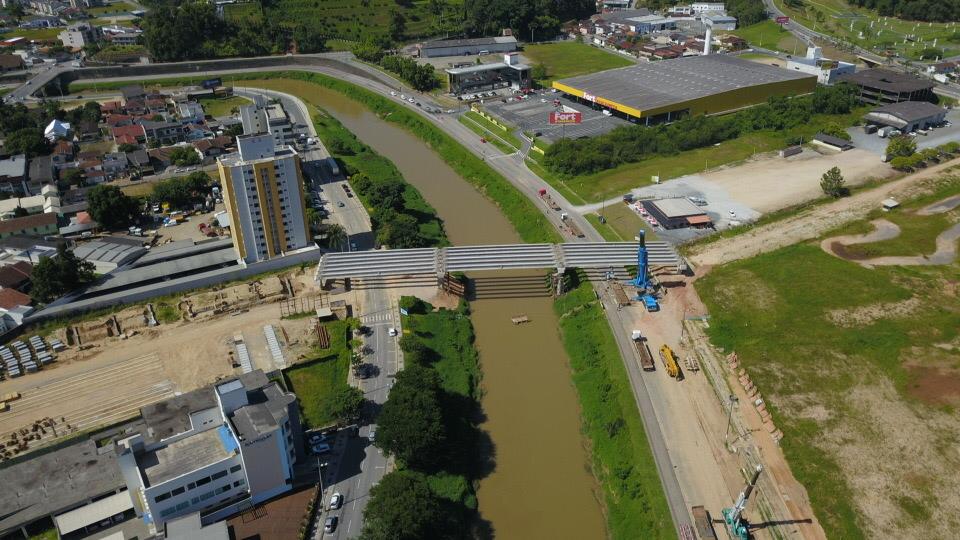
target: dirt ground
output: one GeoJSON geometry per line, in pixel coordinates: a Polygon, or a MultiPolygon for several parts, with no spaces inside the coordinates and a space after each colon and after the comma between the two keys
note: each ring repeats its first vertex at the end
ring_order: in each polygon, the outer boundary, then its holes
{"type": "MultiPolygon", "coordinates": [[[[239,372],[233,365],[233,336],[243,335],[255,368],[270,371],[280,368],[269,353],[263,327],[272,324],[281,342],[286,364],[293,363],[307,352],[313,341],[313,317],[281,319],[280,305],[284,288],[278,275],[259,279],[255,286],[244,283],[184,297],[197,313],[195,318],[151,327],[147,325],[144,306],[130,307],[114,314],[72,325],[81,343],[68,340],[66,328],[56,329],[52,335],[69,345],[67,350],[57,355],[57,361],[38,372],[0,382],[0,394],[18,391],[24,397],[12,403],[10,411],[0,415],[0,436],[26,427],[43,418],[63,418],[73,428],[90,428],[131,417],[143,405],[198,388],[239,372]],[[225,301],[232,305],[217,315],[213,308],[225,301]]],[[[287,287],[292,287],[299,299],[320,294],[313,280],[313,268],[282,273],[287,287]]],[[[343,297],[354,302],[351,292],[343,297]]],[[[187,302],[181,302],[182,312],[187,308],[187,302]]]]}
{"type": "Polygon", "coordinates": [[[818,154],[814,152],[806,152],[802,155],[784,159],[777,156],[767,157],[738,166],[726,168],[700,176],[726,190],[731,198],[762,213],[766,213],[801,203],[822,196],[820,181],[822,174],[834,166],[839,167],[848,186],[855,186],[873,178],[886,178],[895,172],[886,164],[881,162],[875,154],[859,149],[854,149],[845,152],[833,154],[818,154]]]}
{"type": "Polygon", "coordinates": [[[880,206],[881,201],[891,196],[897,198],[924,191],[923,181],[933,178],[956,165],[956,159],[890,182],[869,190],[803,211],[796,215],[776,222],[760,226],[736,236],[720,239],[714,242],[694,247],[687,259],[697,266],[717,265],[767,252],[802,241],[811,239],[851,221],[862,218],[880,206]]]}
{"type": "Polygon", "coordinates": [[[228,520],[227,524],[230,531],[230,538],[238,540],[287,540],[299,537],[299,528],[306,514],[307,506],[314,495],[314,490],[310,488],[302,488],[269,501],[228,520]]]}

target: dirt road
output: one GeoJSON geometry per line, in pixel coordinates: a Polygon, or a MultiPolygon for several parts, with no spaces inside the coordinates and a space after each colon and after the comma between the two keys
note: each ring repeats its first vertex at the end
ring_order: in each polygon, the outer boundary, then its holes
{"type": "Polygon", "coordinates": [[[957,159],[937,165],[869,190],[829,203],[820,205],[785,219],[759,226],[739,235],[694,248],[687,259],[696,266],[711,266],[750,257],[819,236],[825,232],[851,221],[863,218],[872,210],[878,208],[882,200],[892,196],[902,196],[916,190],[918,184],[955,167],[957,159]]]}

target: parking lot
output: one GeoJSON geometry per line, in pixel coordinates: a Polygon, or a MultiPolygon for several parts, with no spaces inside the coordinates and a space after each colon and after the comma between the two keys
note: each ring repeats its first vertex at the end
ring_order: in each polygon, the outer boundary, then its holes
{"type": "MultiPolygon", "coordinates": [[[[960,109],[953,109],[947,113],[946,120],[952,124],[948,127],[936,128],[928,131],[927,135],[918,134],[914,137],[920,150],[941,145],[953,141],[960,141],[960,109]]],[[[857,147],[879,155],[883,155],[889,142],[889,138],[882,138],[875,134],[866,134],[860,126],[848,128],[847,132],[851,135],[852,143],[857,147]]]]}
{"type": "Polygon", "coordinates": [[[620,117],[603,115],[600,111],[578,103],[558,92],[545,91],[532,94],[523,99],[509,98],[486,100],[481,104],[483,108],[506,123],[518,127],[523,131],[533,133],[540,132],[539,137],[549,142],[554,142],[562,137],[571,138],[591,137],[605,133],[619,126],[631,124],[620,117]],[[557,98],[566,110],[579,111],[582,115],[582,123],[577,125],[550,125],[548,115],[556,110],[554,102],[557,98]]]}

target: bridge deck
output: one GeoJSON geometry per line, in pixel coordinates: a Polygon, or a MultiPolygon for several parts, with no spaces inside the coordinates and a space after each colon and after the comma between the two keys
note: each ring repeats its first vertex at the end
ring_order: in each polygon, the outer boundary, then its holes
{"type": "MultiPolygon", "coordinates": [[[[334,279],[414,276],[430,274],[441,275],[447,272],[511,269],[572,268],[590,269],[623,267],[636,265],[639,242],[611,242],[607,243],[523,244],[364,251],[360,252],[326,253],[319,263],[316,276],[317,281],[334,279]]],[[[675,266],[682,269],[683,262],[672,246],[664,242],[647,242],[648,259],[651,266],[675,266]]]]}

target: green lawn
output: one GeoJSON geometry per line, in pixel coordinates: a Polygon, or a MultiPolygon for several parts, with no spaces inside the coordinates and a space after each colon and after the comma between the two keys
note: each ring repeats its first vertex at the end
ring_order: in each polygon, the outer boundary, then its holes
{"type": "Polygon", "coordinates": [[[350,366],[350,352],[347,346],[350,320],[330,322],[326,324],[331,340],[329,349],[313,348],[307,361],[292,367],[284,371],[287,385],[299,398],[305,426],[309,428],[318,428],[332,424],[337,420],[330,412],[332,408],[331,400],[342,387],[347,386],[348,371],[350,366]]]}
{"type": "Polygon", "coordinates": [[[569,357],[583,417],[583,433],[589,438],[594,472],[601,484],[607,512],[606,516],[610,537],[616,539],[661,539],[676,538],[669,511],[643,425],[620,354],[602,308],[596,304],[593,289],[584,280],[578,286],[555,301],[554,309],[560,318],[561,336],[569,357]]]}
{"type": "Polygon", "coordinates": [[[228,116],[233,114],[234,109],[239,109],[240,106],[247,105],[252,103],[249,99],[238,96],[232,96],[224,98],[202,98],[198,101],[203,107],[205,114],[213,117],[228,116]]]}
{"type": "Polygon", "coordinates": [[[501,127],[485,118],[481,115],[473,111],[467,111],[464,115],[478,124],[488,131],[512,146],[516,149],[520,149],[522,145],[520,141],[512,132],[512,129],[509,125],[507,130],[502,129],[501,127]]]}
{"type": "MultiPolygon", "coordinates": [[[[868,216],[868,220],[883,218],[898,225],[902,231],[898,237],[885,241],[850,245],[846,249],[849,253],[867,258],[923,254],[933,253],[936,249],[936,237],[941,233],[960,220],[960,208],[946,213],[930,215],[916,215],[914,210],[942,199],[952,194],[960,191],[960,177],[954,177],[953,181],[946,183],[934,193],[912,201],[891,212],[887,212],[877,209],[868,216]]],[[[872,231],[874,227],[864,221],[852,225],[836,234],[856,234],[872,231]]]]}
{"type": "MultiPolygon", "coordinates": [[[[506,143],[500,138],[495,137],[492,132],[477,123],[466,116],[461,116],[457,118],[459,122],[482,138],[505,154],[515,153],[518,149],[506,143]]],[[[499,130],[497,132],[503,132],[499,130]]]]}
{"type": "Polygon", "coordinates": [[[740,28],[729,33],[736,35],[748,41],[750,45],[764,48],[778,50],[791,54],[806,55],[806,45],[772,20],[768,19],[758,23],[740,28]]]}
{"type": "MultiPolygon", "coordinates": [[[[717,267],[694,284],[710,313],[709,336],[723,352],[737,351],[742,364],[762,392],[776,424],[786,435],[781,444],[797,479],[806,487],[820,524],[836,538],[863,538],[876,529],[876,507],[891,508],[896,530],[883,530],[891,536],[943,536],[941,519],[957,501],[956,486],[938,484],[945,476],[951,478],[954,435],[960,427],[954,408],[959,402],[960,370],[956,355],[942,346],[960,340],[960,303],[942,287],[960,277],[960,264],[931,267],[882,267],[867,269],[824,253],[817,240],[717,267]],[[915,461],[910,446],[919,440],[930,452],[928,459],[915,461]],[[859,496],[863,475],[871,475],[869,502],[859,496]],[[894,414],[898,420],[891,430],[879,425],[894,414]],[[951,493],[942,504],[937,501],[937,492],[951,493]]],[[[918,254],[940,230],[922,225],[911,231],[908,241],[890,241],[889,253],[918,254]]],[[[904,206],[910,209],[960,191],[960,178],[943,179],[936,194],[904,206]]],[[[824,237],[865,230],[864,222],[858,222],[824,237]]],[[[892,221],[914,219],[905,213],[889,215],[892,221]]]]}
{"type": "Polygon", "coordinates": [[[545,84],[553,80],[633,65],[633,61],[620,55],[595,47],[573,41],[556,43],[525,45],[522,54],[531,65],[544,64],[547,69],[547,79],[541,82],[545,84]]]}
{"type": "Polygon", "coordinates": [[[47,28],[29,29],[15,28],[2,34],[2,39],[9,39],[15,37],[23,37],[29,40],[45,41],[56,40],[58,35],[64,29],[60,28],[47,28]]]}
{"type": "Polygon", "coordinates": [[[136,9],[134,5],[121,1],[102,6],[87,8],[83,10],[92,17],[100,17],[109,14],[129,14],[129,12],[136,9]]]}

